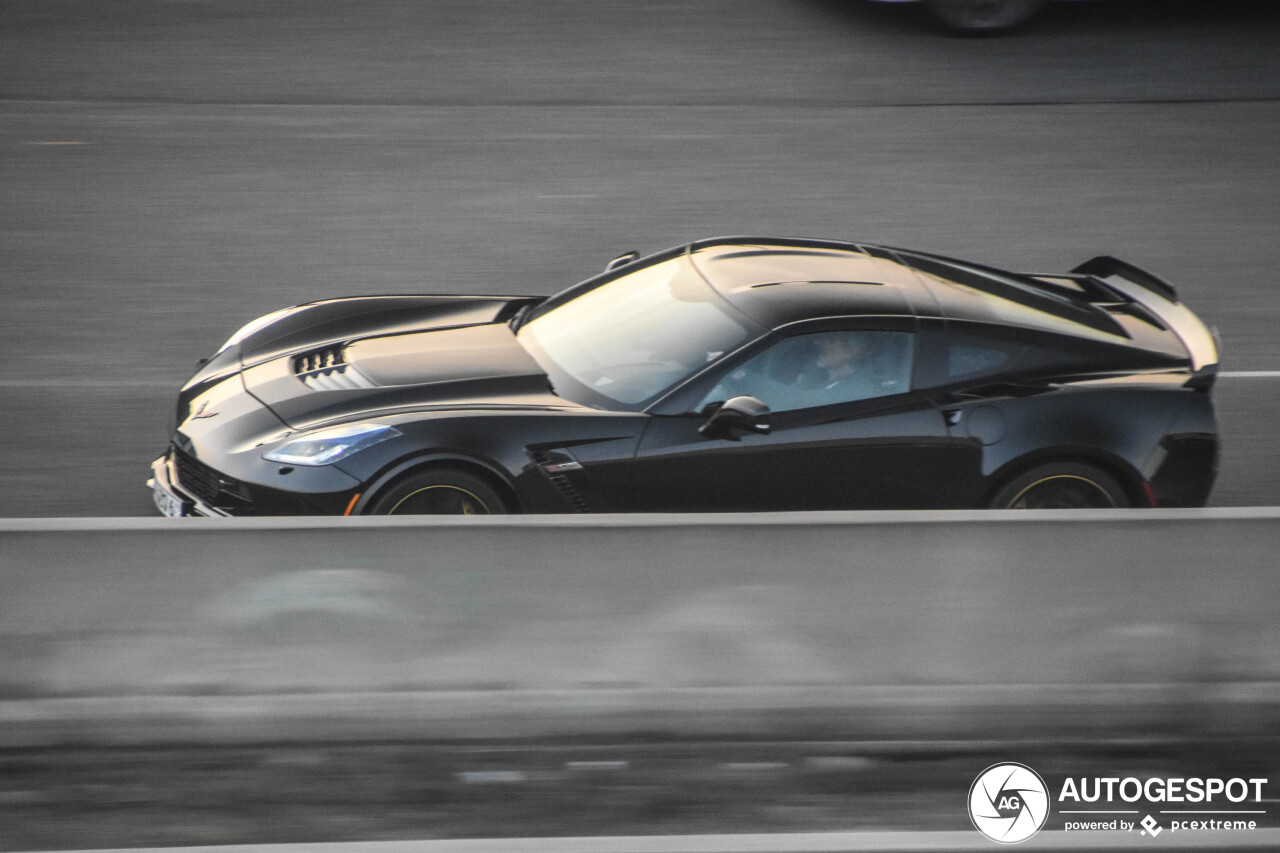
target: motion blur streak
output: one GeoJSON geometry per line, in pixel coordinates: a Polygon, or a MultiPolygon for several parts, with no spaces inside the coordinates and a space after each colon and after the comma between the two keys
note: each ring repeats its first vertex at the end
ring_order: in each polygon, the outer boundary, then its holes
{"type": "Polygon", "coordinates": [[[10,703],[0,745],[53,745],[69,730],[88,743],[188,742],[193,737],[272,739],[408,737],[423,724],[434,738],[568,736],[588,730],[620,736],[649,731],[847,738],[1140,737],[1152,730],[1191,736],[1263,736],[1279,710],[1269,693],[1280,636],[1270,629],[1280,580],[1270,568],[1280,540],[1279,510],[1188,510],[599,516],[305,520],[111,520],[0,522],[1,584],[0,694],[64,703],[10,703]],[[96,723],[86,696],[119,697],[96,723]]]}

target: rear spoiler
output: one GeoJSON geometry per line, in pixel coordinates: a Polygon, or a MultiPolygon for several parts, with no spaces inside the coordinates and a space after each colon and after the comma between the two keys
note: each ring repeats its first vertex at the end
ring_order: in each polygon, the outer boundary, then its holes
{"type": "Polygon", "coordinates": [[[1073,274],[1092,276],[1101,279],[1119,277],[1159,294],[1172,302],[1178,302],[1176,289],[1169,283],[1149,272],[1129,263],[1108,255],[1102,255],[1090,259],[1072,270],[1073,274]]]}
{"type": "Polygon", "coordinates": [[[895,249],[891,247],[863,245],[863,250],[877,250],[888,253],[892,259],[911,267],[911,263],[902,259],[898,253],[957,265],[998,277],[1017,276],[1024,285],[1055,293],[1059,296],[1099,304],[1135,305],[1156,318],[1176,335],[1188,353],[1192,374],[1186,385],[1193,388],[1206,389],[1213,384],[1219,361],[1219,349],[1216,336],[1196,315],[1179,302],[1175,288],[1159,277],[1128,262],[1109,256],[1097,256],[1081,264],[1068,274],[1011,273],[967,262],[921,252],[895,249]]]}
{"type": "Polygon", "coordinates": [[[1178,301],[1176,289],[1172,285],[1155,275],[1132,264],[1110,256],[1097,256],[1076,267],[1071,274],[1091,277],[1127,299],[1137,303],[1158,317],[1179,337],[1189,354],[1193,375],[1188,384],[1192,387],[1207,387],[1212,384],[1219,360],[1219,350],[1215,334],[1192,312],[1178,301]]]}

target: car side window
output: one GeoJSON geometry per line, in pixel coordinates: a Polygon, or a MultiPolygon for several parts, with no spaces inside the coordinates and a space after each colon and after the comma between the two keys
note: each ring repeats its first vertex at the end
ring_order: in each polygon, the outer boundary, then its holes
{"type": "Polygon", "coordinates": [[[1013,377],[1034,375],[1047,372],[1088,368],[1094,360],[1079,346],[1073,351],[1064,345],[1058,346],[1051,343],[1029,343],[1021,336],[999,335],[954,330],[946,339],[942,352],[941,374],[935,381],[945,384],[1005,376],[1013,377]]]}
{"type": "Polygon", "coordinates": [[[900,331],[845,330],[815,333],[784,338],[736,367],[721,379],[703,399],[697,408],[735,396],[748,395],[756,397],[778,412],[851,402],[902,393],[909,391],[914,357],[914,334],[900,331]]]}
{"type": "Polygon", "coordinates": [[[1005,371],[1016,362],[1017,351],[1025,349],[1025,347],[996,344],[985,341],[951,341],[946,351],[946,377],[948,381],[962,380],[967,378],[991,375],[1005,371]]]}

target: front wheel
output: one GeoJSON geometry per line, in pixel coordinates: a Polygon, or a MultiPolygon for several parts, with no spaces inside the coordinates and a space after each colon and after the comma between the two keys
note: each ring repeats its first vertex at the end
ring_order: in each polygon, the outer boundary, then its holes
{"type": "Polygon", "coordinates": [[[1115,478],[1093,466],[1084,463],[1062,462],[1042,465],[1017,476],[1002,487],[991,500],[990,507],[1000,509],[1082,509],[1131,507],[1131,502],[1121,485],[1115,478]]]}
{"type": "Polygon", "coordinates": [[[993,33],[1015,28],[1029,22],[1045,4],[1045,0],[925,0],[926,7],[935,18],[950,28],[975,34],[993,33]]]}
{"type": "Polygon", "coordinates": [[[506,513],[506,508],[499,494],[484,480],[468,472],[449,468],[439,468],[412,474],[400,480],[375,498],[367,512],[372,515],[428,515],[451,514],[473,515],[506,513]]]}

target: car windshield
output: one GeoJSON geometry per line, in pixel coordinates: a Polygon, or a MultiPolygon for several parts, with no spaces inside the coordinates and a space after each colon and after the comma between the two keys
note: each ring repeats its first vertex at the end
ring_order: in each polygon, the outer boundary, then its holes
{"type": "Polygon", "coordinates": [[[638,410],[716,359],[761,333],[703,280],[684,255],[645,266],[550,307],[520,327],[517,337],[547,373],[559,395],[588,405],[638,410]]]}

